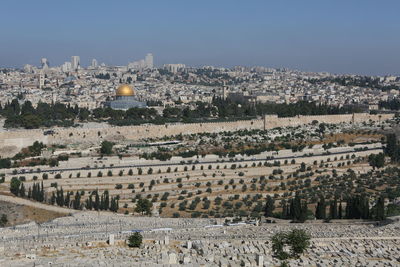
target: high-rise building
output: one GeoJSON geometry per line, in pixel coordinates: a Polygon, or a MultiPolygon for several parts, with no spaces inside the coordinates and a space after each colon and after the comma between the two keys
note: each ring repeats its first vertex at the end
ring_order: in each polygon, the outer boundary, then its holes
{"type": "Polygon", "coordinates": [[[97,68],[98,67],[98,63],[96,59],[92,59],[91,67],[93,68],[97,68]]]}
{"type": "Polygon", "coordinates": [[[41,58],[41,67],[42,69],[46,69],[49,68],[49,63],[47,59],[48,58],[41,58]]]}
{"type": "Polygon", "coordinates": [[[74,70],[74,71],[79,69],[80,67],[80,57],[78,56],[72,56],[71,59],[72,70],[74,70]]]}
{"type": "Polygon", "coordinates": [[[150,53],[148,53],[145,58],[146,69],[147,68],[153,68],[153,55],[150,53]]]}

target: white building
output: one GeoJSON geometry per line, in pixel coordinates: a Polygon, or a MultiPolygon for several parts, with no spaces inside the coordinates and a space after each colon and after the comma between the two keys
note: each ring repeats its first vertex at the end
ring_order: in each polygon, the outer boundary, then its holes
{"type": "Polygon", "coordinates": [[[49,63],[47,59],[48,58],[41,58],[41,68],[44,69],[48,69],[49,67],[49,63]]]}
{"type": "Polygon", "coordinates": [[[153,68],[153,55],[150,53],[148,53],[145,58],[146,69],[147,68],[151,68],[149,69],[153,68]]]}
{"type": "Polygon", "coordinates": [[[179,71],[179,70],[183,70],[185,68],[185,64],[165,64],[164,67],[164,69],[168,70],[170,72],[175,73],[179,71]]]}
{"type": "Polygon", "coordinates": [[[64,72],[68,72],[72,70],[72,66],[71,62],[66,62],[61,66],[61,70],[64,72]]]}
{"type": "Polygon", "coordinates": [[[93,68],[97,68],[98,67],[98,63],[96,59],[92,59],[91,67],[93,68]]]}
{"type": "Polygon", "coordinates": [[[74,71],[79,69],[80,67],[80,57],[78,56],[72,56],[71,58],[72,70],[74,70],[74,71]]]}

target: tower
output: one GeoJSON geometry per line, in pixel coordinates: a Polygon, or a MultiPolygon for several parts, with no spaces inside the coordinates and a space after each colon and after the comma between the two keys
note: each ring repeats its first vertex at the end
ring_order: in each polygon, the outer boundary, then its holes
{"type": "Polygon", "coordinates": [[[49,63],[47,59],[48,58],[41,58],[41,67],[42,69],[46,69],[49,68],[49,63]]]}
{"type": "Polygon", "coordinates": [[[39,77],[38,81],[39,79],[39,89],[42,89],[44,86],[44,82],[45,78],[43,73],[41,72],[40,71],[39,77]]]}
{"type": "Polygon", "coordinates": [[[227,88],[226,83],[224,80],[223,85],[222,91],[222,96],[223,100],[226,100],[227,98],[228,90],[228,86],[227,88]]]}
{"type": "Polygon", "coordinates": [[[91,67],[93,68],[97,68],[98,67],[98,63],[96,59],[92,59],[91,67]]]}
{"type": "Polygon", "coordinates": [[[80,65],[80,57],[78,56],[72,56],[71,59],[72,70],[75,71],[79,69],[80,65]]]}
{"type": "Polygon", "coordinates": [[[149,69],[153,68],[153,55],[150,53],[148,53],[145,58],[145,62],[146,68],[151,68],[149,69]]]}

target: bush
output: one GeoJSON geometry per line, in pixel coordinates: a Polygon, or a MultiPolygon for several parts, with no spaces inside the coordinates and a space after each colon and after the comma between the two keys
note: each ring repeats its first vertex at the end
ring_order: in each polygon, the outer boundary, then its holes
{"type": "Polygon", "coordinates": [[[285,260],[289,258],[297,258],[306,251],[310,244],[310,235],[304,230],[298,229],[294,229],[289,232],[280,232],[272,236],[271,240],[272,242],[272,249],[274,256],[281,260],[285,260]],[[285,249],[289,245],[290,253],[286,252],[285,249]]]}
{"type": "Polygon", "coordinates": [[[19,189],[21,184],[21,182],[18,178],[14,177],[11,180],[10,185],[10,189],[11,193],[12,193],[17,196],[18,196],[19,189]]]}
{"type": "Polygon", "coordinates": [[[135,247],[139,248],[142,243],[142,239],[143,239],[142,235],[138,232],[135,232],[135,233],[129,236],[128,241],[128,246],[131,247],[135,247]]]}

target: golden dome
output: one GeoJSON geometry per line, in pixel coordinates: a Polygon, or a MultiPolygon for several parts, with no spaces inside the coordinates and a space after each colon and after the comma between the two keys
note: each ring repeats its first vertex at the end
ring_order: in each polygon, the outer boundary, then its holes
{"type": "Polygon", "coordinates": [[[135,93],[131,86],[130,86],[126,84],[122,84],[124,85],[120,85],[117,89],[116,92],[116,96],[134,96],[135,93]]]}

